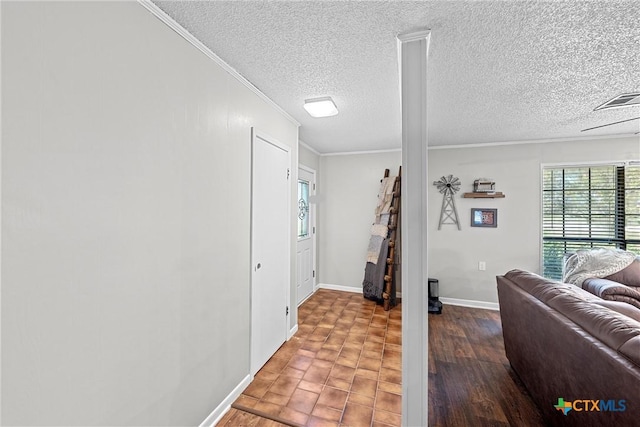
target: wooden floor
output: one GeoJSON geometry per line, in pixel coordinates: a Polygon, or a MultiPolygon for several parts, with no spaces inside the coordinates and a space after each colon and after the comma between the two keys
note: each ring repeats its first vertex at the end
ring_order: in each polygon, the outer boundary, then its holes
{"type": "Polygon", "coordinates": [[[441,315],[429,314],[429,354],[428,405],[430,426],[522,426],[533,427],[545,425],[538,410],[521,382],[510,366],[505,356],[499,311],[487,310],[446,305],[441,315]]]}
{"type": "MultiPolygon", "coordinates": [[[[299,331],[289,342],[285,343],[256,376],[253,381],[217,426],[352,426],[387,427],[400,425],[401,401],[401,305],[388,312],[358,294],[320,290],[299,308],[299,331]]],[[[505,358],[498,312],[445,305],[442,315],[429,315],[429,426],[544,426],[539,413],[505,358]]]]}

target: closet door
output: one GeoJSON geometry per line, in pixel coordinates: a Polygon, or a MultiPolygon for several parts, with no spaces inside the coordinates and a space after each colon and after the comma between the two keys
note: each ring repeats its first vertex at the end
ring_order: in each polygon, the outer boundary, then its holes
{"type": "Polygon", "coordinates": [[[288,304],[290,280],[290,194],[290,154],[287,147],[281,145],[277,142],[254,132],[252,144],[252,265],[251,296],[251,373],[255,374],[286,340],[287,334],[288,304]]]}

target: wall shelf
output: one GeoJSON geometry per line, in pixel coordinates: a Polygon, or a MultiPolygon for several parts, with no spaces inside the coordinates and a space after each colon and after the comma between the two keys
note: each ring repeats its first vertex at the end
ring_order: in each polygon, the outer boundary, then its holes
{"type": "Polygon", "coordinates": [[[503,198],[506,196],[501,192],[487,193],[471,192],[469,193],[465,193],[463,194],[463,198],[503,198]]]}

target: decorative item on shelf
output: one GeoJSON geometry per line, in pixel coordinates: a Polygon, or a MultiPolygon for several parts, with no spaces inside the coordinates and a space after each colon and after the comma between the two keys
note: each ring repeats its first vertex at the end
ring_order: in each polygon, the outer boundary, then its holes
{"type": "Polygon", "coordinates": [[[474,181],[473,188],[473,192],[465,193],[463,194],[463,198],[503,198],[506,196],[501,192],[495,191],[495,182],[488,178],[480,178],[475,180],[474,181]]]}
{"type": "Polygon", "coordinates": [[[443,176],[438,181],[434,181],[433,183],[443,195],[443,199],[438,230],[440,230],[443,224],[456,224],[459,231],[461,229],[459,224],[458,215],[453,196],[456,192],[460,190],[460,180],[452,175],[448,175],[447,177],[443,176]],[[448,219],[451,222],[447,222],[448,219]]]}
{"type": "Polygon", "coordinates": [[[497,228],[497,209],[484,209],[471,208],[471,227],[488,227],[497,228]]]}
{"type": "Polygon", "coordinates": [[[474,188],[473,192],[478,193],[495,193],[495,182],[487,178],[479,178],[474,181],[474,188]]]}

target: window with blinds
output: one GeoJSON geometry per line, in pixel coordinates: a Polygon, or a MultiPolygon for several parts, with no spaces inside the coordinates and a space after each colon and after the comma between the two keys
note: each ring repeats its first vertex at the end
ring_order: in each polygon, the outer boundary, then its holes
{"type": "Polygon", "coordinates": [[[640,254],[640,166],[599,165],[579,167],[544,167],[543,172],[543,276],[561,280],[564,255],[582,249],[597,247],[607,247],[624,249],[640,254]]]}

